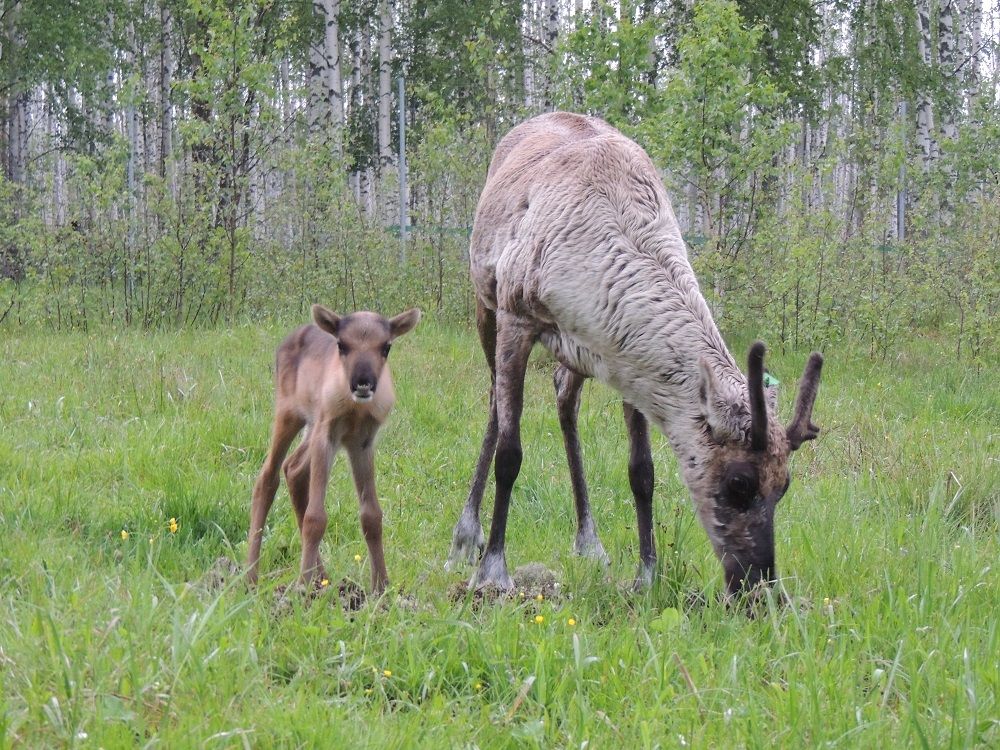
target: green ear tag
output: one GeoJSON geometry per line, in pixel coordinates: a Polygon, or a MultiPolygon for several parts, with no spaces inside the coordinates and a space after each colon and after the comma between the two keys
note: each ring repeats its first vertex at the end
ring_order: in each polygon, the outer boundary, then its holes
{"type": "Polygon", "coordinates": [[[779,385],[781,381],[779,381],[769,373],[765,372],[763,376],[763,383],[765,387],[771,387],[779,385]]]}

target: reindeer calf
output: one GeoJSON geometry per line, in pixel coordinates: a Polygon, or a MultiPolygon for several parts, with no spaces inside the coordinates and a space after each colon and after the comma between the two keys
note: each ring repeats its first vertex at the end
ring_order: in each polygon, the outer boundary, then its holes
{"type": "Polygon", "coordinates": [[[414,328],[422,314],[415,308],[389,319],[372,312],[358,312],[342,317],[319,305],[312,306],[314,325],[305,325],[289,335],[277,349],[275,414],[269,452],[254,486],[251,511],[247,578],[254,585],[257,580],[262,531],[279,483],[279,465],[285,475],[302,542],[300,582],[307,585],[325,577],[318,549],[328,521],[323,501],[334,456],[342,446],[348,454],[360,505],[360,519],[371,561],[373,593],[381,593],[388,583],[382,544],[382,513],[376,492],[374,474],[374,438],[392,409],[395,398],[391,376],[386,361],[392,342],[414,328]],[[307,428],[299,447],[285,460],[290,444],[303,427],[307,428]]]}

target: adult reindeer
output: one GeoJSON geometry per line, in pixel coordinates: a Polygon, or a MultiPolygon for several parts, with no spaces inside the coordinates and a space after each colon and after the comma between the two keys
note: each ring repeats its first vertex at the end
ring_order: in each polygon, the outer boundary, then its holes
{"type": "Polygon", "coordinates": [[[539,116],[513,129],[497,147],[477,209],[470,252],[479,334],[492,374],[489,421],[465,508],[455,527],[449,565],[474,558],[484,547],[479,511],[489,464],[495,453],[496,498],[488,543],[470,587],[513,588],[505,561],[505,533],[512,488],[521,464],[520,422],[526,364],[534,342],[541,341],[560,362],[554,382],[578,517],[576,552],[606,558],[595,531],[583,476],[576,421],[582,382],[595,376],[621,392],[631,448],[629,476],[637,512],[640,558],[638,584],[651,582],[656,561],[652,517],[653,472],[647,418],[665,434],[677,457],[698,516],[723,566],[728,593],[735,594],[775,578],[774,511],[789,484],[788,455],[819,433],[810,420],[823,360],[817,352],[808,360],[791,425],[783,429],[774,417],[776,391],[763,385],[764,344],[758,342],[749,349],[748,378],[741,372],[722,340],[687,258],[685,246],[657,171],[645,151],[600,119],[559,112],[539,116]]]}
{"type": "Polygon", "coordinates": [[[306,325],[291,333],[277,349],[275,414],[270,448],[253,490],[248,549],[248,581],[256,584],[263,528],[279,483],[279,467],[284,471],[302,542],[300,583],[308,584],[326,577],[318,551],[327,523],[324,499],[333,458],[341,446],[348,453],[360,505],[361,526],[369,550],[373,593],[382,593],[388,581],[382,543],[382,513],[375,488],[374,465],[374,439],[394,405],[395,397],[391,376],[386,362],[392,342],[412,329],[420,319],[420,311],[414,308],[389,320],[373,312],[357,312],[342,317],[317,304],[311,308],[315,325],[306,325]],[[296,450],[282,463],[293,439],[306,426],[306,433],[296,450]]]}

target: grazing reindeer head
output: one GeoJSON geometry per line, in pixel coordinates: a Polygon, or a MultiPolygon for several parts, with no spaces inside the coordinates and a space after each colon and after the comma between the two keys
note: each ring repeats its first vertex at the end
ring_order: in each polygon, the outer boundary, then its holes
{"type": "Polygon", "coordinates": [[[704,358],[701,362],[701,404],[708,447],[702,462],[694,460],[685,465],[685,475],[702,523],[724,568],[728,595],[748,592],[760,583],[775,579],[774,512],[790,483],[789,457],[804,441],[816,438],[819,430],[810,420],[818,387],[823,358],[818,352],[810,356],[801,382],[793,420],[785,429],[774,419],[776,387],[764,387],[764,343],[756,342],[750,349],[748,360],[748,399],[736,385],[722,382],[704,358]]]}
{"type": "Polygon", "coordinates": [[[352,399],[358,403],[367,403],[373,398],[382,371],[394,339],[410,331],[420,320],[420,310],[412,309],[389,319],[372,312],[358,312],[342,317],[317,303],[311,308],[315,324],[336,338],[340,360],[348,381],[352,399]]]}

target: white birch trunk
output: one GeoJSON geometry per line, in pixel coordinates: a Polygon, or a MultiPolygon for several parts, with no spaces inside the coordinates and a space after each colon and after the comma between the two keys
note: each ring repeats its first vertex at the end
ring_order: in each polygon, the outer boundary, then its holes
{"type": "Polygon", "coordinates": [[[332,140],[339,154],[344,121],[339,40],[339,0],[313,0],[313,10],[322,27],[322,34],[309,48],[309,101],[308,120],[310,132],[326,140],[332,140]]]}
{"type": "Polygon", "coordinates": [[[343,88],[339,34],[340,0],[323,0],[325,15],[324,50],[327,62],[326,84],[333,126],[335,130],[335,137],[338,144],[342,141],[342,133],[344,124],[343,88]]]}
{"type": "MultiPolygon", "coordinates": [[[[938,42],[940,71],[950,87],[957,87],[958,83],[955,79],[956,63],[955,57],[956,45],[954,0],[940,0],[939,11],[939,37],[938,42]]],[[[941,133],[945,139],[951,140],[957,137],[957,127],[955,121],[955,107],[946,102],[940,109],[940,121],[941,133]]]]}
{"type": "MultiPolygon", "coordinates": [[[[918,94],[918,100],[916,104],[917,136],[917,141],[922,153],[924,170],[928,169],[931,165],[936,156],[936,146],[933,105],[929,91],[923,89],[918,94]]],[[[918,52],[925,66],[932,63],[931,55],[932,46],[931,31],[930,0],[919,0],[917,4],[918,36],[918,52]]]]}
{"type": "Polygon", "coordinates": [[[391,192],[393,185],[392,175],[393,163],[391,136],[392,90],[392,41],[393,21],[391,0],[379,0],[379,47],[377,138],[378,160],[378,171],[377,178],[381,212],[383,223],[391,223],[394,203],[391,192]]]}
{"type": "Polygon", "coordinates": [[[971,110],[979,88],[980,80],[980,65],[982,42],[983,0],[965,0],[967,21],[968,57],[967,69],[965,79],[966,96],[969,109],[971,110]]]}
{"type": "Polygon", "coordinates": [[[544,47],[543,52],[545,63],[542,70],[543,80],[543,101],[542,106],[545,111],[552,111],[554,98],[552,78],[556,60],[556,46],[558,41],[559,27],[559,8],[557,0],[546,0],[545,5],[544,32],[544,47]]]}
{"type": "MultiPolygon", "coordinates": [[[[363,96],[362,78],[361,74],[362,68],[363,45],[362,34],[359,27],[355,32],[350,44],[351,60],[349,104],[349,116],[354,116],[361,111],[363,96]]],[[[348,185],[357,205],[361,206],[360,174],[358,165],[352,163],[348,181],[348,185]]]]}
{"type": "Polygon", "coordinates": [[[523,75],[524,103],[527,110],[532,111],[535,105],[535,68],[537,51],[536,50],[537,45],[533,42],[534,36],[536,9],[535,0],[527,0],[522,21],[524,30],[522,34],[525,40],[525,49],[523,75]]]}
{"type": "MultiPolygon", "coordinates": [[[[366,99],[365,94],[364,83],[372,80],[371,57],[372,43],[370,27],[363,23],[360,33],[360,77],[361,93],[360,106],[364,107],[372,105],[366,99]]],[[[359,173],[359,203],[366,217],[371,217],[373,202],[372,198],[373,186],[373,175],[367,162],[356,166],[359,173]]]]}
{"type": "Polygon", "coordinates": [[[160,9],[161,28],[159,70],[159,175],[168,183],[172,195],[177,199],[176,171],[174,167],[172,132],[173,124],[171,93],[173,67],[172,44],[172,18],[165,2],[160,9]]]}

